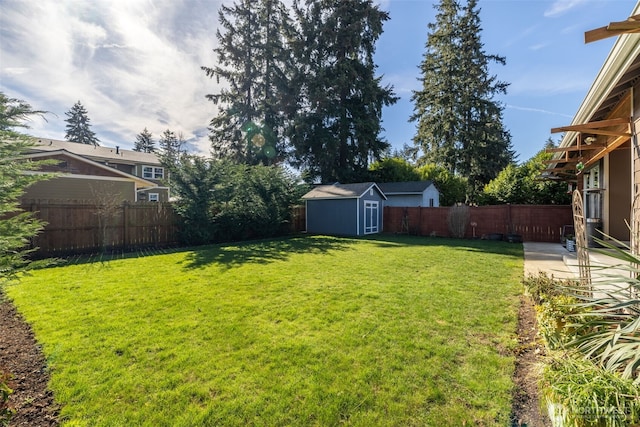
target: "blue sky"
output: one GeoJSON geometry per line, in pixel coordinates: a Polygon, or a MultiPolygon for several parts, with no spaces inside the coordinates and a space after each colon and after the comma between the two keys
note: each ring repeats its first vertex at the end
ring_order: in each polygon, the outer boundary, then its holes
{"type": "MultiPolygon", "coordinates": [[[[103,145],[131,148],[137,134],[146,126],[156,138],[167,128],[183,134],[195,151],[208,152],[207,125],[217,109],[204,95],[216,92],[217,82],[205,76],[199,66],[214,66],[215,31],[220,0],[0,0],[0,90],[9,96],[28,101],[33,107],[50,111],[46,121],[37,119],[32,122],[30,133],[39,137],[64,139],[65,113],[79,99],[87,109],[93,128],[103,145]]],[[[584,32],[628,17],[636,0],[479,0],[486,53],[506,56],[507,66],[493,66],[491,72],[510,84],[508,95],[498,98],[504,105],[504,125],[511,132],[513,145],[521,162],[538,152],[550,136],[550,128],[569,124],[613,45],[614,38],[584,45],[584,32]]],[[[427,37],[427,24],[434,21],[433,0],[380,0],[379,5],[391,15],[377,46],[376,61],[385,84],[392,84],[401,101],[383,111],[384,136],[396,149],[410,143],[415,132],[415,124],[407,121],[413,110],[411,91],[420,88],[418,67],[421,62],[427,37]]]]}

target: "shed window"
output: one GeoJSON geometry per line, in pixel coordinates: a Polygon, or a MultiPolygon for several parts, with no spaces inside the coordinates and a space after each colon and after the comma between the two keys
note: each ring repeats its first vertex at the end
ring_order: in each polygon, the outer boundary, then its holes
{"type": "Polygon", "coordinates": [[[429,207],[434,207],[435,203],[433,198],[430,198],[429,201],[429,207]]]}
{"type": "Polygon", "coordinates": [[[151,202],[158,202],[159,200],[159,193],[149,193],[148,196],[148,201],[151,202]]]}

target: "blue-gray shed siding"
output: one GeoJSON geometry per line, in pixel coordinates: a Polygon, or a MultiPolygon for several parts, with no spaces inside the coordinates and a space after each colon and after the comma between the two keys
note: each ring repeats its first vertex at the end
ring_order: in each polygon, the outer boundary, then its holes
{"type": "Polygon", "coordinates": [[[373,194],[368,193],[360,198],[306,200],[306,228],[308,233],[318,234],[341,235],[355,236],[360,235],[365,235],[365,203],[373,201],[378,203],[378,232],[383,231],[383,198],[377,191],[373,191],[373,194]]]}
{"type": "Polygon", "coordinates": [[[363,196],[359,200],[358,207],[359,205],[358,214],[359,219],[358,224],[358,228],[359,232],[358,235],[365,235],[365,201],[374,201],[378,202],[378,232],[382,232],[383,218],[383,198],[378,192],[374,190],[372,195],[368,192],[363,196]]]}
{"type": "Polygon", "coordinates": [[[357,235],[357,222],[356,213],[357,199],[324,199],[320,200],[306,200],[306,224],[307,232],[317,234],[346,235],[357,235]]]}

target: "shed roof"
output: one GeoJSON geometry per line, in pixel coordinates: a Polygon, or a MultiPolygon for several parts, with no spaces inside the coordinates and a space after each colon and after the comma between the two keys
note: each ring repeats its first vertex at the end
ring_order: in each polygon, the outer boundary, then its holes
{"type": "Polygon", "coordinates": [[[111,161],[115,163],[130,164],[140,164],[161,165],[157,155],[153,153],[146,153],[123,149],[119,147],[115,148],[95,145],[91,144],[86,144],[43,138],[35,138],[36,145],[31,149],[35,151],[57,151],[62,149],[68,152],[94,160],[102,161],[103,160],[111,161]]]}
{"type": "Polygon", "coordinates": [[[425,181],[413,181],[397,182],[379,183],[378,185],[383,192],[388,195],[395,194],[421,194],[434,183],[429,180],[425,181]]]}
{"type": "Polygon", "coordinates": [[[302,199],[336,199],[359,198],[363,196],[369,189],[373,188],[380,193],[383,198],[387,199],[384,193],[375,182],[366,182],[364,183],[342,184],[338,183],[330,185],[321,185],[316,187],[304,195],[302,199]]]}

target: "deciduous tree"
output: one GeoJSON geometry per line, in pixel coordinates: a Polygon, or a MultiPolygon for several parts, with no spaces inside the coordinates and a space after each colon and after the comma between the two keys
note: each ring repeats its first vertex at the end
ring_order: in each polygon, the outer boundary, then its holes
{"type": "Polygon", "coordinates": [[[544,149],[556,147],[554,142],[550,138],[546,143],[544,148],[531,158],[522,164],[511,163],[500,172],[496,178],[492,180],[486,185],[480,198],[481,204],[502,204],[506,203],[519,204],[571,204],[571,194],[567,190],[567,182],[542,179],[542,172],[547,166],[546,160],[551,159],[553,153],[549,153],[544,149]]]}

